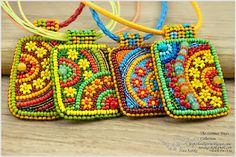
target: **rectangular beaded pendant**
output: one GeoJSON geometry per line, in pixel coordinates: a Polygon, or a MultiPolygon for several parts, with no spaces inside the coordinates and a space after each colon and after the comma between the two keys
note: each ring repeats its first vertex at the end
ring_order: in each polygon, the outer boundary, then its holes
{"type": "Polygon", "coordinates": [[[8,103],[11,113],[15,116],[22,119],[41,120],[50,120],[58,118],[56,111],[54,107],[53,98],[53,91],[51,87],[52,83],[50,73],[49,65],[50,49],[53,47],[50,45],[56,44],[56,41],[51,41],[42,37],[25,37],[18,42],[14,57],[12,69],[11,71],[8,103]]]}
{"type": "Polygon", "coordinates": [[[51,67],[53,72],[54,92],[54,102],[57,110],[61,117],[68,119],[84,120],[108,118],[115,117],[120,115],[118,102],[114,87],[112,78],[107,61],[107,56],[110,49],[106,45],[100,44],[96,44],[96,39],[97,35],[94,30],[83,30],[79,31],[75,30],[68,30],[67,35],[69,40],[67,44],[62,44],[56,47],[51,50],[51,67]]]}
{"type": "Polygon", "coordinates": [[[150,50],[150,46],[145,46],[143,43],[143,39],[141,34],[124,33],[126,34],[119,35],[120,39],[119,48],[113,49],[109,55],[110,64],[112,69],[112,73],[116,91],[120,107],[124,115],[129,116],[136,117],[151,116],[164,115],[165,113],[164,109],[162,104],[163,102],[159,88],[160,82],[155,77],[153,64],[150,50]]]}
{"type": "Polygon", "coordinates": [[[193,25],[183,24],[185,25],[167,25],[163,27],[164,35],[163,34],[164,40],[156,41],[152,46],[152,52],[156,78],[161,80],[161,89],[165,99],[164,107],[167,113],[170,117],[182,119],[194,119],[213,118],[223,116],[228,114],[230,109],[227,96],[223,75],[215,49],[211,42],[203,39],[196,38],[196,31],[193,25]]]}
{"type": "MultiPolygon", "coordinates": [[[[12,68],[11,70],[9,90],[8,93],[8,104],[10,112],[16,117],[21,119],[38,120],[51,120],[56,119],[59,117],[54,107],[53,98],[53,94],[51,76],[50,68],[49,63],[50,51],[52,47],[58,44],[58,41],[50,40],[40,36],[29,36],[19,40],[15,51],[12,68]]],[[[49,30],[57,31],[59,26],[57,20],[48,20],[48,22],[45,20],[39,20],[34,22],[35,25],[39,27],[38,22],[40,23],[45,22],[44,27],[41,25],[39,26],[45,28],[49,30]],[[55,27],[47,27],[46,23],[50,23],[50,25],[55,27]]]]}

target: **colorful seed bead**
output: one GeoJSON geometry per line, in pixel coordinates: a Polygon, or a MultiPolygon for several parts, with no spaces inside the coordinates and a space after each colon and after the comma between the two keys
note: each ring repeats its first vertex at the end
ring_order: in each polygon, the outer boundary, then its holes
{"type": "Polygon", "coordinates": [[[59,24],[58,20],[53,20],[55,19],[49,20],[44,19],[40,19],[38,20],[34,20],[34,22],[33,22],[36,27],[38,27],[53,31],[57,32],[58,30],[59,32],[59,24]]]}

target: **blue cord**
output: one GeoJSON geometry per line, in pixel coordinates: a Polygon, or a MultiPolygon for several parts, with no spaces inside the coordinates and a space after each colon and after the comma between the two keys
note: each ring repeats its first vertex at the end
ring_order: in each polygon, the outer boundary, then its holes
{"type": "MultiPolygon", "coordinates": [[[[110,31],[110,30],[106,28],[106,27],[99,17],[99,16],[96,11],[91,8],[90,7],[90,11],[99,28],[103,31],[103,33],[110,37],[112,39],[118,42],[120,41],[120,40],[119,36],[118,36],[110,31]]],[[[162,3],[162,9],[160,19],[155,28],[157,29],[161,29],[164,24],[164,23],[166,19],[167,12],[168,10],[167,1],[163,0],[162,3]]],[[[144,40],[146,40],[150,39],[153,35],[154,34],[148,34],[144,36],[144,40]]]]}

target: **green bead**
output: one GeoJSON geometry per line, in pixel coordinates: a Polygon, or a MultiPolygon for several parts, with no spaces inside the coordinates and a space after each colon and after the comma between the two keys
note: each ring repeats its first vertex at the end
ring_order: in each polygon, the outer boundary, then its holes
{"type": "MultiPolygon", "coordinates": [[[[67,69],[63,67],[60,67],[58,71],[59,75],[65,75],[67,74],[67,69]]],[[[63,77],[64,77],[65,76],[63,76],[63,77]]]]}
{"type": "Polygon", "coordinates": [[[195,103],[194,101],[191,105],[191,108],[194,110],[196,110],[200,108],[199,103],[195,101],[195,103]]]}
{"type": "Polygon", "coordinates": [[[178,79],[177,83],[180,84],[186,82],[185,78],[182,78],[182,77],[178,79]]]}
{"type": "Polygon", "coordinates": [[[188,47],[189,47],[189,43],[186,41],[185,41],[181,43],[181,46],[188,47]]]}

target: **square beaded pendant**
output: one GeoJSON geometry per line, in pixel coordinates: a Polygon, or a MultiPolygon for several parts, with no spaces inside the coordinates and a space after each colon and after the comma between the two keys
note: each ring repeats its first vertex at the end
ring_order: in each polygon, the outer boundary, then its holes
{"type": "Polygon", "coordinates": [[[57,110],[61,117],[64,117],[65,119],[86,120],[109,118],[115,117],[120,115],[118,102],[114,87],[112,78],[107,61],[107,56],[110,49],[105,45],[94,43],[97,36],[96,32],[92,30],[83,30],[79,31],[75,30],[71,30],[67,32],[67,34],[69,40],[67,44],[63,44],[56,47],[51,50],[51,65],[53,73],[54,91],[54,100],[57,110]]]}
{"type": "Polygon", "coordinates": [[[141,34],[124,33],[126,34],[119,35],[120,39],[119,48],[114,49],[109,55],[110,64],[112,69],[112,73],[116,91],[120,107],[123,113],[127,116],[137,117],[150,116],[164,115],[165,113],[162,100],[161,95],[159,88],[160,82],[155,77],[153,64],[150,50],[150,46],[143,46],[143,39],[141,34]]]}
{"type": "Polygon", "coordinates": [[[170,117],[182,119],[194,119],[213,118],[228,115],[230,107],[227,99],[227,95],[222,73],[216,51],[211,42],[201,39],[196,38],[196,32],[194,26],[186,24],[184,25],[168,25],[163,27],[164,35],[164,39],[154,43],[152,46],[152,51],[154,66],[156,72],[156,76],[161,82],[161,87],[165,100],[164,107],[167,113],[170,117]]]}
{"type": "Polygon", "coordinates": [[[56,45],[58,43],[56,41],[52,41],[41,37],[31,36],[33,37],[27,37],[20,39],[17,45],[14,57],[11,73],[8,99],[9,103],[8,103],[11,113],[15,116],[22,119],[41,120],[52,120],[58,118],[57,113],[54,107],[53,98],[53,92],[52,87],[51,74],[49,64],[50,50],[52,47],[52,45],[56,45]]]}
{"type": "MultiPolygon", "coordinates": [[[[54,107],[53,98],[53,94],[51,76],[50,68],[49,63],[50,51],[53,46],[58,45],[58,41],[50,40],[40,36],[29,36],[19,40],[15,51],[12,68],[11,70],[9,90],[8,91],[8,104],[10,112],[16,117],[21,119],[38,120],[51,120],[56,119],[59,117],[54,107]]],[[[39,26],[52,31],[58,31],[58,27],[59,25],[57,20],[38,20],[34,21],[35,26],[39,26]],[[45,24],[37,25],[43,22],[45,24]],[[50,27],[47,26],[50,22],[50,27]]]]}

